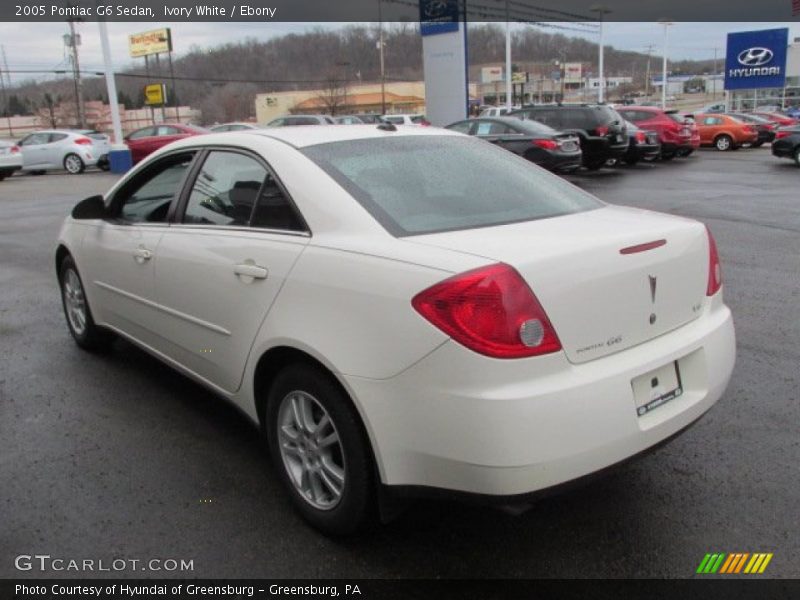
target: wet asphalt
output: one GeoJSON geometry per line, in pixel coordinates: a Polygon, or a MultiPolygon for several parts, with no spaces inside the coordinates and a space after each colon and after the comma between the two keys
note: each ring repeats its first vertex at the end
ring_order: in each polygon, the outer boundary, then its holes
{"type": "Polygon", "coordinates": [[[774,552],[767,575],[800,578],[800,379],[800,169],[762,149],[722,153],[707,150],[687,159],[569,176],[571,181],[607,201],[697,218],[712,227],[723,262],[725,297],[737,321],[738,357],[731,384],[719,403],[695,426],[667,446],[587,486],[540,501],[519,517],[494,509],[443,502],[418,502],[396,521],[357,538],[333,541],[314,532],[296,516],[278,483],[256,429],[232,407],[126,342],[118,342],[109,356],[90,355],[75,347],[64,324],[54,269],[54,243],[62,219],[80,198],[105,191],[116,178],[108,174],[14,176],[0,185],[0,577],[106,576],[302,577],[691,577],[706,552],[774,552]],[[98,572],[17,571],[14,557],[38,554],[67,559],[192,559],[192,572],[98,572]]]}

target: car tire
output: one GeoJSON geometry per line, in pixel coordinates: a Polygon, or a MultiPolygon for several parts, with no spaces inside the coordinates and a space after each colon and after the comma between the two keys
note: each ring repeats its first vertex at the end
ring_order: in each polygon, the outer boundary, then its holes
{"type": "Polygon", "coordinates": [[[797,147],[794,152],[794,160],[797,166],[800,167],[800,147],[797,147]]]}
{"type": "Polygon", "coordinates": [[[8,175],[7,173],[0,172],[0,181],[3,181],[8,175]]]}
{"type": "Polygon", "coordinates": [[[295,507],[304,519],[319,531],[332,536],[350,535],[363,529],[372,522],[375,511],[375,488],[373,459],[359,415],[348,397],[331,375],[310,364],[296,363],[285,368],[275,377],[268,394],[265,419],[265,431],[273,464],[295,507]]]}
{"type": "Polygon", "coordinates": [[[733,139],[729,136],[724,134],[715,138],[714,143],[715,148],[719,151],[729,151],[734,149],[733,139]]]}
{"type": "Polygon", "coordinates": [[[661,154],[661,160],[666,161],[670,161],[674,159],[676,155],[677,154],[671,153],[661,154]]]}
{"type": "Polygon", "coordinates": [[[59,282],[61,290],[62,305],[69,330],[77,345],[83,349],[93,352],[103,352],[108,350],[116,337],[113,333],[95,324],[85,293],[80,275],[72,257],[68,256],[62,261],[59,271],[59,282]]]}
{"type": "Polygon", "coordinates": [[[758,142],[755,142],[750,144],[750,147],[753,148],[758,148],[760,147],[765,143],[762,141],[758,142]]]}
{"type": "Polygon", "coordinates": [[[66,155],[63,161],[63,165],[66,171],[70,174],[74,175],[83,173],[85,169],[85,165],[82,159],[76,153],[71,153],[66,155]]]}
{"type": "Polygon", "coordinates": [[[631,157],[624,159],[624,161],[627,165],[632,166],[636,165],[639,161],[639,157],[631,157]]]}

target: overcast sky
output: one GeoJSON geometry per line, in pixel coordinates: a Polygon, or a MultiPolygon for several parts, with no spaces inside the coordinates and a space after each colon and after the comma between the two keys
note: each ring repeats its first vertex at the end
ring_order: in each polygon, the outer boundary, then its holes
{"type": "MultiPolygon", "coordinates": [[[[116,23],[108,23],[114,67],[119,70],[132,63],[127,48],[127,35],[167,25],[171,27],[174,49],[177,55],[185,54],[193,45],[205,48],[250,38],[265,40],[288,33],[299,33],[319,25],[311,23],[163,23],[116,23]]],[[[5,49],[9,70],[64,68],[68,66],[62,36],[67,30],[67,23],[31,23],[28,27],[24,24],[0,23],[0,43],[5,49]]],[[[718,49],[719,56],[723,57],[727,32],[790,26],[790,40],[800,36],[800,25],[788,23],[675,23],[669,30],[669,58],[709,59],[714,57],[714,48],[718,49]]],[[[609,22],[605,24],[606,45],[617,48],[644,52],[647,44],[656,44],[654,54],[660,54],[663,46],[663,27],[656,23],[631,23],[609,22]]],[[[97,22],[78,23],[78,30],[82,37],[80,52],[82,70],[102,70],[102,59],[97,22]]],[[[40,79],[57,77],[52,75],[12,74],[12,82],[33,77],[40,79]]],[[[577,32],[542,27],[542,31],[579,36],[577,32]]],[[[342,27],[342,24],[326,23],[321,25],[328,28],[342,27]]],[[[597,35],[587,34],[581,37],[597,40],[597,35]]],[[[514,25],[520,28],[531,27],[527,25],[514,25]]]]}

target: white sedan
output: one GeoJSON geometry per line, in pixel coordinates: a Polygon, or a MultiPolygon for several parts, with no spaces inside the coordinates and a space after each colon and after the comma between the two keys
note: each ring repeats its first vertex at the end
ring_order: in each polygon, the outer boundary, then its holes
{"type": "Polygon", "coordinates": [[[639,453],[683,430],[708,411],[724,392],[735,362],[735,338],[731,313],[723,302],[719,259],[713,238],[704,225],[689,219],[606,204],[523,159],[477,139],[440,129],[356,125],[348,127],[294,127],[195,136],[166,146],[138,165],[105,194],[79,202],[60,232],[56,260],[67,324],[78,346],[91,350],[106,349],[115,335],[123,336],[235,404],[263,429],[275,465],[296,507],[310,523],[328,533],[349,533],[363,526],[388,497],[443,490],[507,504],[526,500],[535,492],[588,475],[639,453]]]}

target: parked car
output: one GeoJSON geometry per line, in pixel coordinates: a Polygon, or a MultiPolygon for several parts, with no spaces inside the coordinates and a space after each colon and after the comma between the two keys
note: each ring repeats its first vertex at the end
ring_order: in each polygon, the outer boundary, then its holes
{"type": "Polygon", "coordinates": [[[692,124],[675,110],[663,110],[659,107],[641,106],[625,106],[618,109],[619,114],[640,128],[657,132],[661,146],[661,159],[670,160],[678,156],[689,156],[700,144],[699,135],[693,138],[692,124]]]}
{"type": "Polygon", "coordinates": [[[495,107],[495,106],[485,108],[480,112],[479,117],[490,117],[505,116],[514,110],[518,110],[523,107],[518,105],[514,105],[510,111],[506,106],[495,107]]]}
{"type": "Polygon", "coordinates": [[[336,123],[333,118],[327,115],[308,114],[310,115],[290,115],[277,118],[269,122],[265,127],[303,126],[310,125],[332,125],[336,123]]]}
{"type": "Polygon", "coordinates": [[[33,172],[40,172],[57,169],[64,169],[71,174],[80,174],[88,167],[96,165],[103,149],[97,146],[92,138],[86,135],[69,130],[45,130],[33,133],[26,136],[18,142],[23,158],[23,170],[33,172]]]}
{"type": "Polygon", "coordinates": [[[794,125],[796,126],[779,129],[776,133],[776,137],[771,146],[772,154],[777,157],[793,159],[799,168],[800,166],[800,125],[794,125]]]}
{"type": "Polygon", "coordinates": [[[240,122],[219,124],[209,128],[209,132],[219,133],[223,132],[253,130],[260,129],[258,125],[252,123],[240,122]]]}
{"type": "Polygon", "coordinates": [[[210,132],[208,130],[197,126],[180,124],[161,124],[137,129],[126,136],[125,142],[131,152],[133,165],[137,163],[154,151],[174,141],[210,132]]]}
{"type": "Polygon", "coordinates": [[[379,504],[403,494],[443,491],[506,505],[526,501],[529,494],[595,473],[674,437],[706,413],[724,393],[736,358],[732,314],[723,301],[719,253],[707,227],[689,219],[604,203],[560,178],[485,142],[438,128],[381,129],[370,127],[269,128],[246,135],[194,136],[161,149],[123,176],[106,195],[89,197],[74,208],[58,235],[55,259],[67,327],[78,346],[103,351],[118,334],[230,401],[262,428],[278,477],[301,516],[328,534],[346,534],[367,525],[379,504]]]}
{"type": "Polygon", "coordinates": [[[787,107],[783,112],[786,116],[800,121],[800,105],[795,106],[787,107]]]}
{"type": "Polygon", "coordinates": [[[93,129],[81,129],[73,131],[88,137],[92,140],[98,155],[96,166],[105,171],[110,170],[109,154],[111,150],[111,140],[108,135],[93,129]]]}
{"type": "Polygon", "coordinates": [[[447,126],[450,130],[478,137],[521,156],[530,161],[549,170],[558,172],[573,171],[581,166],[582,158],[579,139],[576,135],[562,133],[535,121],[518,119],[513,117],[496,117],[492,118],[478,117],[480,118],[460,121],[447,126]]]}
{"type": "Polygon", "coordinates": [[[759,147],[766,143],[771,143],[774,139],[779,125],[775,122],[753,114],[745,113],[726,113],[730,116],[735,118],[756,128],[758,136],[756,141],[751,143],[751,147],[759,147]]]}
{"type": "Polygon", "coordinates": [[[23,157],[21,152],[19,146],[12,142],[0,140],[0,181],[12,175],[16,171],[22,169],[23,165],[23,157]]]}
{"type": "Polygon", "coordinates": [[[419,114],[388,114],[381,117],[384,122],[390,123],[396,125],[421,125],[426,126],[431,124],[425,117],[425,115],[419,114]]]}
{"type": "Polygon", "coordinates": [[[647,131],[638,127],[633,122],[626,122],[627,131],[629,136],[629,146],[627,152],[621,157],[620,161],[630,165],[635,165],[641,160],[652,161],[658,159],[661,153],[661,146],[658,133],[655,131],[647,131]]]}
{"type": "Polygon", "coordinates": [[[723,102],[718,103],[714,103],[708,104],[694,112],[698,113],[708,113],[719,114],[727,112],[727,105],[723,102]]]}
{"type": "Polygon", "coordinates": [[[798,120],[789,116],[777,112],[757,111],[753,111],[751,114],[764,118],[772,122],[778,123],[782,127],[792,126],[798,124],[798,120]]]}
{"type": "Polygon", "coordinates": [[[617,111],[606,105],[568,105],[543,105],[528,107],[512,112],[510,116],[537,121],[559,131],[576,134],[579,138],[583,157],[583,165],[592,171],[601,168],[608,160],[621,158],[627,150],[629,142],[624,120],[617,111]]]}
{"type": "Polygon", "coordinates": [[[751,144],[757,141],[758,135],[755,127],[731,116],[723,114],[702,114],[697,116],[695,120],[700,133],[701,145],[710,145],[721,151],[736,150],[744,144],[751,144]]]}

